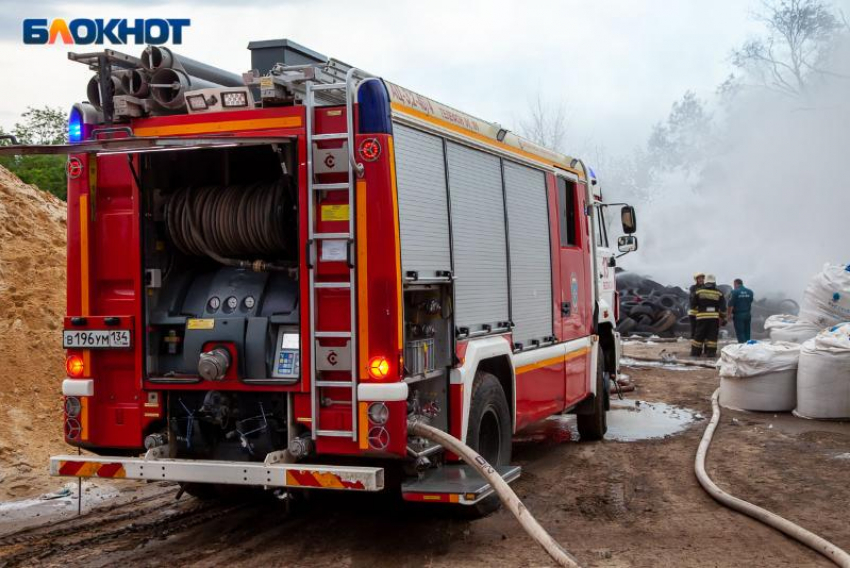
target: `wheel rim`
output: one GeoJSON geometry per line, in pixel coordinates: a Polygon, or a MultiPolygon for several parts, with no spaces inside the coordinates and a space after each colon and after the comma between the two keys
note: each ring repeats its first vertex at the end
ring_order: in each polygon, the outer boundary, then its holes
{"type": "Polygon", "coordinates": [[[501,455],[501,424],[498,415],[493,407],[488,407],[483,414],[481,418],[479,430],[479,452],[481,456],[491,464],[499,464],[501,455]]]}

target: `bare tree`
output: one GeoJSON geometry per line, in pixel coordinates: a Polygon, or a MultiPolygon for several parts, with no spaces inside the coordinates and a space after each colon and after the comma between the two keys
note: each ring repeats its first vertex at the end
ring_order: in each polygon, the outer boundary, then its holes
{"type": "Polygon", "coordinates": [[[752,74],[765,86],[787,95],[796,96],[804,94],[812,74],[832,74],[820,66],[834,36],[842,25],[825,0],[764,0],[762,10],[756,14],[756,19],[764,23],[767,31],[766,36],[747,41],[742,47],[733,51],[732,60],[734,65],[752,74]]]}
{"type": "Polygon", "coordinates": [[[544,100],[539,92],[534,100],[529,101],[526,117],[519,122],[519,129],[521,135],[542,146],[560,152],[564,152],[568,126],[567,108],[563,102],[553,104],[544,100]]]}

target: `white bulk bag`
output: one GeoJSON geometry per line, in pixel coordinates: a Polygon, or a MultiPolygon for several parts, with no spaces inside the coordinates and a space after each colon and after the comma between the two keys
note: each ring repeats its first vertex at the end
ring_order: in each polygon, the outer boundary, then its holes
{"type": "Polygon", "coordinates": [[[825,330],[814,338],[804,343],[801,348],[797,382],[797,407],[794,413],[802,417],[825,419],[850,419],[850,324],[846,323],[825,330]]]}
{"type": "Polygon", "coordinates": [[[771,341],[791,342],[800,344],[816,336],[819,332],[823,330],[822,326],[803,320],[796,316],[782,314],[784,315],[777,315],[769,316],[765,322],[765,329],[769,331],[771,341]]]}
{"type": "Polygon", "coordinates": [[[804,294],[800,312],[800,319],[818,325],[822,328],[833,326],[842,322],[850,321],[850,265],[838,265],[826,264],[821,272],[814,276],[810,282],[804,294]]]}
{"type": "Polygon", "coordinates": [[[796,402],[796,379],[800,345],[788,342],[768,342],[750,341],[743,344],[735,344],[723,347],[719,364],[721,381],[720,388],[720,404],[727,407],[746,410],[782,412],[794,409],[796,402]]]}

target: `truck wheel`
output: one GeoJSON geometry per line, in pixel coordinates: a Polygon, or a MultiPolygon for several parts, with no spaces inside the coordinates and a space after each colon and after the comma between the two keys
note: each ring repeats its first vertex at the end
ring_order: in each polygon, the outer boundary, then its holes
{"type": "MultiPolygon", "coordinates": [[[[467,445],[478,453],[492,465],[510,465],[512,442],[512,419],[504,391],[496,376],[486,372],[477,372],[473,388],[467,435],[467,445]]],[[[500,505],[499,497],[494,494],[471,506],[462,506],[463,515],[468,518],[481,518],[497,510],[500,505]]]]}
{"type": "Polygon", "coordinates": [[[602,363],[602,353],[600,352],[599,360],[597,365],[596,382],[596,395],[593,402],[592,412],[588,414],[577,414],[577,423],[580,440],[585,441],[595,441],[602,440],[607,430],[606,400],[609,396],[602,363]]]}

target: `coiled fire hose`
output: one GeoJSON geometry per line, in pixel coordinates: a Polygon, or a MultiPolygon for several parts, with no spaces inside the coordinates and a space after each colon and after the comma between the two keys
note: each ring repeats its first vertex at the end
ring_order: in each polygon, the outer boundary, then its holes
{"type": "Polygon", "coordinates": [[[719,389],[714,392],[712,399],[712,417],[706,429],[698,448],[695,461],[695,473],[700,484],[713,498],[723,505],[753,518],[778,530],[824,556],[837,565],[843,568],[850,568],[850,554],[823,538],[771,512],[724,492],[710,479],[705,470],[705,459],[714,433],[720,418],[719,389]]]}
{"type": "Polygon", "coordinates": [[[246,257],[280,258],[287,255],[290,245],[286,186],[282,181],[247,185],[188,187],[180,189],[171,195],[165,209],[165,217],[168,233],[176,247],[182,252],[191,256],[207,256],[224,265],[252,269],[258,271],[287,269],[291,266],[275,262],[242,260],[246,257]]]}
{"type": "Polygon", "coordinates": [[[452,436],[442,431],[418,421],[408,421],[408,430],[410,434],[424,438],[436,443],[451,451],[462,458],[464,462],[473,467],[488,481],[506,508],[510,510],[531,538],[535,540],[550,556],[558,565],[566,567],[579,567],[578,561],[556,541],[548,533],[536,520],[525,507],[516,494],[488,462],[476,452],[452,436]]]}

